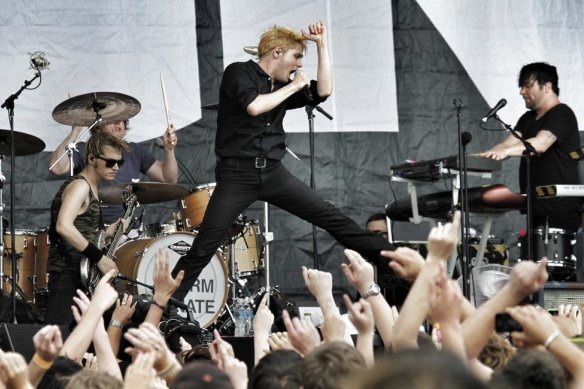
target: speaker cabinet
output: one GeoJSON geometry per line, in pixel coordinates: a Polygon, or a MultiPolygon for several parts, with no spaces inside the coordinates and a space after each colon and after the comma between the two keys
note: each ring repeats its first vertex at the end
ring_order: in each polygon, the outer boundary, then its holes
{"type": "Polygon", "coordinates": [[[556,309],[561,304],[567,305],[568,304],[579,306],[584,302],[584,283],[568,282],[547,282],[544,287],[543,297],[544,309],[556,309]]]}
{"type": "MultiPolygon", "coordinates": [[[[16,324],[2,323],[0,326],[0,348],[5,351],[10,351],[17,352],[23,355],[27,362],[31,360],[35,352],[33,337],[44,325],[40,324],[16,324]]],[[[62,336],[64,342],[70,332],[69,331],[66,325],[59,326],[62,336]]]]}

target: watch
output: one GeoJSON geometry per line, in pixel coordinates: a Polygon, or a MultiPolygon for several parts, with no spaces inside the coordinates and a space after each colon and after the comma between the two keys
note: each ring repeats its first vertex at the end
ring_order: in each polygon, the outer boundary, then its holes
{"type": "Polygon", "coordinates": [[[380,294],[380,288],[378,284],[374,283],[370,285],[367,291],[362,297],[364,299],[366,299],[372,296],[376,296],[380,294]]]}

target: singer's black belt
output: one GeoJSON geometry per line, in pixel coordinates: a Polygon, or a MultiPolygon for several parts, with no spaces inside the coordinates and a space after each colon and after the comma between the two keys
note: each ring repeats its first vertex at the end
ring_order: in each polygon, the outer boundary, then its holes
{"type": "Polygon", "coordinates": [[[259,169],[277,165],[282,162],[279,160],[270,159],[265,157],[247,158],[227,157],[225,158],[217,157],[217,163],[223,166],[231,166],[239,168],[255,168],[259,169]]]}

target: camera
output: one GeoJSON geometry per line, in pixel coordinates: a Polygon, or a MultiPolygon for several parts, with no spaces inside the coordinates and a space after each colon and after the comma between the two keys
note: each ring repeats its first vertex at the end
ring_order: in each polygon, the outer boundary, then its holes
{"type": "Polygon", "coordinates": [[[495,329],[497,333],[506,332],[519,332],[523,331],[522,325],[514,319],[507,313],[498,313],[495,317],[495,329]]]}

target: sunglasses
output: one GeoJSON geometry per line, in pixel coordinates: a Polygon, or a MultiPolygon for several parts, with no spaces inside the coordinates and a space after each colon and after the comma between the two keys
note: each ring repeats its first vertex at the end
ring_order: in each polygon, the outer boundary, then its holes
{"type": "Polygon", "coordinates": [[[119,160],[113,159],[107,159],[100,156],[95,156],[95,158],[100,159],[104,161],[107,168],[113,168],[117,163],[118,167],[122,167],[124,163],[125,162],[123,158],[119,160]]]}

